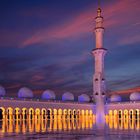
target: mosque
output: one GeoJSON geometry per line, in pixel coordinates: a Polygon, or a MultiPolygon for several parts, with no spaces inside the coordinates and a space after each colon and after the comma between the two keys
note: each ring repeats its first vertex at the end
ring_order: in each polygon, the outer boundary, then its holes
{"type": "Polygon", "coordinates": [[[96,48],[92,50],[92,54],[95,59],[95,71],[93,77],[93,96],[95,100],[95,103],[91,102],[89,95],[83,94],[78,97],[78,101],[74,101],[74,95],[69,92],[63,93],[61,101],[56,100],[56,96],[54,92],[50,90],[45,90],[42,95],[40,99],[35,99],[32,90],[26,87],[19,89],[18,93],[17,98],[4,97],[6,93],[4,88],[0,85],[0,119],[6,119],[10,120],[13,119],[17,120],[20,119],[24,120],[37,119],[41,120],[46,119],[53,119],[57,118],[61,120],[62,119],[69,119],[74,118],[72,119],[87,118],[93,120],[96,122],[104,122],[105,120],[116,119],[121,119],[121,118],[129,120],[139,120],[140,116],[140,93],[131,93],[130,97],[130,101],[122,102],[121,96],[115,94],[108,98],[110,99],[106,101],[106,82],[104,68],[104,58],[107,51],[103,46],[103,37],[104,33],[103,18],[101,14],[101,10],[102,9],[98,8],[97,13],[95,20],[96,24],[95,29],[96,44],[96,48]]]}

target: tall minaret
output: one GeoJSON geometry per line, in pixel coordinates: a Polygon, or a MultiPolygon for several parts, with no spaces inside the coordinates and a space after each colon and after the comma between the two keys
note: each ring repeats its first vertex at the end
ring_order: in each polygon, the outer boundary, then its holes
{"type": "Polygon", "coordinates": [[[102,9],[98,8],[97,13],[97,17],[95,19],[96,24],[95,29],[96,44],[96,48],[92,50],[92,53],[95,58],[95,72],[93,78],[93,96],[96,102],[96,120],[97,124],[99,121],[100,123],[105,121],[105,112],[104,105],[106,93],[105,77],[104,74],[104,57],[107,51],[104,47],[103,49],[103,36],[104,32],[103,21],[103,17],[101,15],[101,10],[102,9]]]}

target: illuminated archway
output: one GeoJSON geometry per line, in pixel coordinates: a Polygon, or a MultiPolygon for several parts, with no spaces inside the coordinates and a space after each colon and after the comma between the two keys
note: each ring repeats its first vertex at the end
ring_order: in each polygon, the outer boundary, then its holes
{"type": "Polygon", "coordinates": [[[81,115],[85,116],[83,115],[85,115],[85,111],[83,109],[81,112],[81,115]]]}
{"type": "Polygon", "coordinates": [[[134,112],[133,109],[130,109],[129,112],[129,119],[133,119],[134,112]]]}
{"type": "Polygon", "coordinates": [[[90,116],[94,115],[93,114],[92,110],[90,110],[89,113],[90,116]]]}
{"type": "Polygon", "coordinates": [[[87,109],[85,113],[86,115],[87,117],[89,115],[89,111],[87,109]]]}
{"type": "Polygon", "coordinates": [[[117,119],[118,117],[118,113],[116,109],[115,111],[114,109],[113,114],[114,119],[117,119]]]}
{"type": "Polygon", "coordinates": [[[53,116],[55,117],[53,117],[56,121],[57,117],[57,113],[58,115],[57,109],[53,109],[53,116]]]}
{"type": "Polygon", "coordinates": [[[72,116],[72,110],[70,109],[68,109],[68,116],[71,120],[72,116]]]}
{"type": "Polygon", "coordinates": [[[14,110],[14,118],[16,119],[20,119],[20,108],[16,107],[14,110]]]}
{"type": "Polygon", "coordinates": [[[22,118],[23,120],[28,118],[28,115],[27,108],[22,108],[22,118]]]}
{"type": "Polygon", "coordinates": [[[53,115],[56,116],[57,114],[57,109],[53,109],[53,115]]]}
{"type": "Polygon", "coordinates": [[[36,119],[40,119],[40,110],[41,109],[37,108],[35,110],[35,117],[36,119]]]}
{"type": "Polygon", "coordinates": [[[67,118],[67,113],[68,115],[67,109],[64,109],[63,112],[63,118],[67,118]]]}
{"type": "Polygon", "coordinates": [[[46,119],[46,116],[47,112],[45,108],[42,108],[41,112],[42,118],[42,119],[46,119]]]}
{"type": "Polygon", "coordinates": [[[33,108],[29,108],[29,119],[33,119],[34,117],[34,109],[33,108]]]}
{"type": "Polygon", "coordinates": [[[136,120],[139,119],[139,109],[135,109],[135,113],[133,114],[135,114],[135,118],[136,120]]]}
{"type": "Polygon", "coordinates": [[[52,118],[52,109],[47,109],[47,118],[50,119],[52,118]]]}
{"type": "Polygon", "coordinates": [[[13,108],[9,107],[7,109],[7,119],[13,119],[13,108]]]}
{"type": "Polygon", "coordinates": [[[77,110],[77,118],[80,118],[81,113],[80,110],[77,110]]]}
{"type": "Polygon", "coordinates": [[[5,108],[1,107],[0,108],[0,120],[4,119],[5,117],[5,108]]]}
{"type": "Polygon", "coordinates": [[[128,110],[126,108],[123,112],[124,115],[124,119],[128,119],[128,110]]]}
{"type": "Polygon", "coordinates": [[[73,117],[76,118],[76,110],[74,108],[73,113],[73,117]]]}
{"type": "Polygon", "coordinates": [[[111,110],[109,110],[109,117],[112,117],[113,115],[113,111],[111,110]]]}
{"type": "Polygon", "coordinates": [[[64,109],[63,111],[63,115],[67,115],[67,109],[64,109]]]}
{"type": "Polygon", "coordinates": [[[118,113],[118,118],[121,119],[122,119],[122,114],[123,116],[122,111],[123,110],[119,110],[118,113]]]}

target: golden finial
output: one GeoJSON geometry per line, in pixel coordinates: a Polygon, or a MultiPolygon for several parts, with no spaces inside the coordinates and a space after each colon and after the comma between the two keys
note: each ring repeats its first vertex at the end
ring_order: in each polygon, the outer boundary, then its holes
{"type": "Polygon", "coordinates": [[[98,7],[97,12],[97,16],[101,16],[101,11],[100,4],[100,0],[98,0],[98,7]]]}
{"type": "Polygon", "coordinates": [[[97,12],[97,16],[101,16],[101,8],[98,8],[97,12]]]}

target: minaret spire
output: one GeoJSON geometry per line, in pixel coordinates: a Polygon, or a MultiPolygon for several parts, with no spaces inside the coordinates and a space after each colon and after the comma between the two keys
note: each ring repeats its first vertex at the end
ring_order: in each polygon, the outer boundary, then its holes
{"type": "Polygon", "coordinates": [[[97,10],[97,15],[95,19],[95,24],[96,22],[95,29],[96,43],[96,48],[102,48],[103,46],[103,38],[104,30],[103,21],[103,17],[101,15],[101,9],[100,6],[97,10]]]}
{"type": "Polygon", "coordinates": [[[100,120],[100,123],[105,121],[105,116],[104,103],[106,95],[106,86],[105,82],[104,67],[104,58],[107,51],[103,46],[103,37],[104,33],[103,18],[101,14],[100,1],[98,1],[98,3],[97,16],[95,18],[95,39],[96,45],[95,49],[92,50],[92,53],[95,59],[95,70],[93,78],[93,96],[95,100],[96,104],[96,122],[98,123],[100,120]]]}
{"type": "Polygon", "coordinates": [[[97,11],[97,16],[100,17],[101,17],[101,9],[99,7],[97,11]]]}
{"type": "Polygon", "coordinates": [[[98,0],[98,4],[97,15],[99,18],[101,15],[101,9],[100,0],[98,0]]]}

